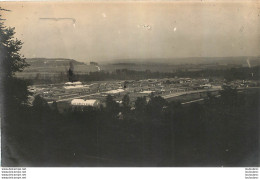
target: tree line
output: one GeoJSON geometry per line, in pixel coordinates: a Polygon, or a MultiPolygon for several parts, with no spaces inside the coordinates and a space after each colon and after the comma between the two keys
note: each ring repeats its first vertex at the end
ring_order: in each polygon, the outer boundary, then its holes
{"type": "Polygon", "coordinates": [[[9,158],[3,161],[16,166],[24,165],[33,166],[187,166],[255,166],[259,164],[258,158],[259,144],[258,138],[259,134],[259,90],[255,90],[245,93],[238,93],[236,89],[227,88],[221,92],[219,98],[209,95],[203,104],[194,103],[189,105],[183,105],[178,102],[168,102],[160,96],[150,96],[149,100],[144,97],[138,97],[132,109],[129,104],[129,96],[125,95],[122,99],[123,103],[119,105],[109,94],[106,99],[106,105],[99,108],[91,107],[85,107],[71,108],[63,113],[59,113],[55,102],[51,107],[40,95],[36,97],[32,106],[23,106],[7,119],[11,121],[8,135],[12,136],[16,147],[22,155],[13,161],[9,158]]]}
{"type": "MultiPolygon", "coordinates": [[[[90,72],[87,74],[79,74],[75,73],[74,76],[75,80],[82,81],[94,81],[117,80],[137,80],[157,78],[166,78],[183,77],[206,78],[219,78],[224,79],[228,81],[239,80],[258,80],[260,76],[260,66],[256,66],[251,68],[246,67],[242,67],[226,69],[206,69],[199,71],[188,71],[166,72],[151,72],[150,70],[140,71],[125,69],[118,69],[112,72],[102,71],[94,72],[90,72]]],[[[39,72],[33,79],[32,77],[31,82],[35,84],[52,83],[56,83],[67,82],[69,79],[69,74],[62,72],[60,74],[54,75],[41,75],[39,72]]]]}

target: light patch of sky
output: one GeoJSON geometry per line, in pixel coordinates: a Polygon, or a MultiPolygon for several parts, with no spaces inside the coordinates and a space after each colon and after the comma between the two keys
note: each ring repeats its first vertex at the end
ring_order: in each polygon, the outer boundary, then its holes
{"type": "Polygon", "coordinates": [[[16,27],[16,37],[20,39],[24,42],[22,52],[26,57],[67,58],[71,58],[84,61],[85,60],[92,59],[97,61],[101,60],[151,58],[166,58],[204,56],[214,57],[215,56],[256,56],[260,54],[260,8],[259,3],[252,1],[246,2],[235,2],[231,3],[221,2],[188,2],[184,3],[178,2],[124,2],[109,2],[111,3],[101,2],[97,3],[91,2],[47,2],[43,3],[31,2],[2,2],[2,7],[13,11],[11,12],[4,12],[3,16],[6,20],[5,24],[12,27],[16,27]]]}

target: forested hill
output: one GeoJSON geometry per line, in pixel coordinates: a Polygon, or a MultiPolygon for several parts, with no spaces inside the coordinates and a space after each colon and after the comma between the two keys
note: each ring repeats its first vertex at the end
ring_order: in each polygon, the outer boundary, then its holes
{"type": "Polygon", "coordinates": [[[53,66],[61,66],[68,65],[71,61],[73,64],[74,65],[80,65],[84,64],[83,62],[79,62],[73,59],[57,58],[28,58],[27,57],[26,62],[31,65],[30,66],[34,67],[38,67],[53,66]]]}
{"type": "MultiPolygon", "coordinates": [[[[174,58],[157,58],[137,59],[116,59],[109,61],[114,64],[135,63],[140,64],[138,63],[148,64],[152,63],[167,64],[175,65],[190,64],[211,64],[228,65],[232,64],[241,65],[248,65],[248,59],[251,65],[252,66],[259,65],[260,63],[260,56],[233,56],[235,57],[229,56],[231,57],[194,57],[174,58]]],[[[105,59],[102,63],[108,63],[105,59]]]]}
{"type": "MultiPolygon", "coordinates": [[[[126,66],[147,65],[174,65],[192,64],[194,65],[199,64],[218,65],[237,65],[248,66],[250,62],[250,66],[255,66],[260,65],[260,56],[242,56],[238,57],[200,57],[178,58],[162,58],[140,59],[124,59],[104,60],[102,61],[98,64],[107,65],[122,66],[122,65],[126,66]]],[[[75,65],[81,65],[85,63],[72,59],[62,58],[28,58],[27,57],[26,62],[33,66],[42,66],[46,64],[53,64],[62,65],[67,64],[71,61],[75,65]]],[[[87,63],[88,61],[84,62],[87,63]]]]}

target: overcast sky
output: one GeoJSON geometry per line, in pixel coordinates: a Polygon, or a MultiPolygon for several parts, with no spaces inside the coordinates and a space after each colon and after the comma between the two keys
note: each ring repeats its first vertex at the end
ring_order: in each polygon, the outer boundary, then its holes
{"type": "Polygon", "coordinates": [[[1,7],[13,11],[1,13],[6,20],[5,24],[16,28],[16,36],[25,43],[24,44],[21,52],[26,58],[36,57],[57,58],[61,57],[66,58],[72,58],[77,60],[86,61],[92,60],[101,61],[115,59],[135,59],[191,57],[251,56],[256,56],[260,55],[260,5],[255,2],[226,3],[220,2],[213,2],[209,3],[203,2],[173,2],[169,3],[149,2],[134,2],[122,3],[114,2],[106,3],[102,2],[96,3],[91,2],[85,3],[80,2],[68,3],[61,2],[57,3],[21,2],[1,2],[1,7]],[[66,18],[62,19],[47,19],[49,18],[66,18]]]}

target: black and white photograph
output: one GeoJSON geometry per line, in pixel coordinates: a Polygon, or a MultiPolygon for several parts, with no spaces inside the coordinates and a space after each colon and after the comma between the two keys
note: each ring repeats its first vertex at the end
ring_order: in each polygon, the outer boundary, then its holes
{"type": "Polygon", "coordinates": [[[260,138],[259,134],[260,104],[260,1],[77,1],[7,2],[1,1],[0,6],[0,74],[1,153],[1,167],[167,167],[259,167],[260,138]]]}

